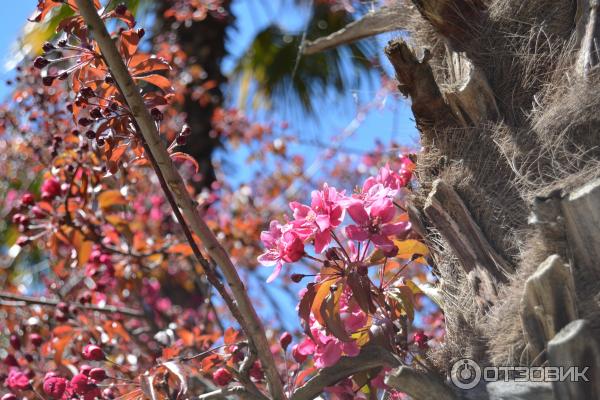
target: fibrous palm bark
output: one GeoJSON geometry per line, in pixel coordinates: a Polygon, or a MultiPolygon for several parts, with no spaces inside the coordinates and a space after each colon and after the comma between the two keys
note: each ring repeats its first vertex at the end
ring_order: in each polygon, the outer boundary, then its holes
{"type": "MultiPolygon", "coordinates": [[[[600,398],[598,343],[600,328],[600,290],[598,261],[600,244],[600,91],[598,2],[594,0],[406,0],[393,5],[399,24],[390,23],[387,9],[385,23],[391,28],[401,27],[410,32],[410,43],[402,39],[391,41],[385,51],[396,72],[400,91],[410,99],[423,149],[417,164],[419,187],[409,208],[413,223],[424,228],[425,240],[430,244],[442,293],[447,332],[445,345],[429,354],[440,376],[448,375],[455,360],[468,357],[483,365],[575,365],[591,367],[590,382],[529,385],[529,394],[517,397],[511,386],[490,385],[471,392],[456,392],[457,398],[532,398],[591,399],[600,398]]],[[[410,387],[414,380],[404,369],[388,380],[400,389],[410,387]]],[[[415,399],[435,397],[435,393],[411,393],[415,399]]],[[[343,32],[332,39],[344,44],[343,32]]],[[[373,34],[383,30],[369,27],[373,34]]],[[[354,33],[349,38],[367,36],[354,33]]]]}

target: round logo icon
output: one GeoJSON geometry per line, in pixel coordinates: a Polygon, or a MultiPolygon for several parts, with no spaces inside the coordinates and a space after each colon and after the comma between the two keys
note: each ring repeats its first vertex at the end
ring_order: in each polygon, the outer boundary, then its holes
{"type": "Polygon", "coordinates": [[[477,363],[470,359],[461,359],[453,364],[451,371],[451,381],[457,388],[464,389],[472,389],[478,384],[481,379],[481,369],[477,363]]]}

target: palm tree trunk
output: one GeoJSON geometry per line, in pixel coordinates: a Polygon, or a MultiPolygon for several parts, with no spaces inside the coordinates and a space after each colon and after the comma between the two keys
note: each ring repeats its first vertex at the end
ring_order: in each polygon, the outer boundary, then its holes
{"type": "Polygon", "coordinates": [[[186,122],[192,130],[192,134],[180,150],[190,154],[196,159],[199,164],[201,179],[192,183],[197,191],[210,187],[216,178],[212,160],[212,156],[216,148],[221,144],[219,138],[211,136],[212,127],[212,117],[215,110],[223,105],[223,97],[222,86],[227,80],[222,72],[221,63],[226,54],[225,42],[227,30],[234,20],[230,7],[230,0],[224,0],[218,16],[209,12],[203,20],[188,20],[180,22],[173,19],[164,17],[164,11],[170,8],[173,2],[169,0],[159,0],[157,15],[157,33],[172,32],[175,36],[175,41],[188,57],[187,71],[203,71],[199,78],[192,79],[187,85],[187,89],[181,111],[186,114],[186,122]],[[214,83],[208,91],[210,101],[205,103],[200,101],[194,94],[194,90],[198,90],[207,82],[214,83]]]}
{"type": "MultiPolygon", "coordinates": [[[[442,289],[447,331],[446,345],[431,354],[438,373],[450,375],[453,362],[468,357],[483,366],[519,365],[590,366],[590,382],[558,382],[527,386],[528,394],[514,394],[515,384],[479,386],[479,391],[456,393],[456,398],[519,398],[600,399],[600,350],[599,255],[600,241],[600,139],[598,49],[600,34],[597,1],[519,0],[406,0],[405,11],[412,14],[406,27],[414,40],[410,45],[402,39],[391,42],[385,50],[396,72],[400,91],[410,98],[423,149],[417,164],[420,186],[414,197],[411,219],[425,228],[442,289]]],[[[400,390],[411,386],[411,375],[400,368],[391,380],[400,390]]],[[[416,399],[432,398],[409,392],[416,399]]]]}

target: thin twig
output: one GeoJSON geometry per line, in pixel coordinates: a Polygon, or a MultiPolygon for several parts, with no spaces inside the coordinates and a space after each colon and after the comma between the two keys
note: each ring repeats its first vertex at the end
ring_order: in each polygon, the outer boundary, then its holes
{"type": "Polygon", "coordinates": [[[76,0],[81,15],[84,19],[98,44],[102,55],[129,108],[143,138],[147,156],[152,163],[161,185],[196,256],[204,268],[210,283],[214,285],[220,283],[207,260],[200,252],[191,232],[199,237],[205,250],[221,269],[231,289],[235,302],[228,302],[228,293],[224,287],[215,286],[225,301],[251,342],[256,347],[258,356],[263,366],[272,396],[277,399],[286,398],[278,371],[263,326],[232,261],[211,230],[199,214],[195,203],[189,194],[184,182],[163,145],[155,124],[146,106],[138,88],[134,82],[115,44],[93,4],[91,0],[76,0]]]}
{"type": "MultiPolygon", "coordinates": [[[[7,303],[1,303],[5,306],[21,306],[24,304],[32,304],[46,306],[55,307],[62,301],[36,297],[12,294],[13,293],[0,292],[0,298],[14,302],[13,304],[7,303]]],[[[145,318],[143,311],[124,307],[110,306],[108,305],[104,307],[86,304],[74,303],[66,303],[81,309],[106,313],[118,313],[134,317],[145,318]]]]}
{"type": "Polygon", "coordinates": [[[196,400],[219,400],[223,399],[225,400],[229,398],[228,396],[237,396],[242,399],[255,400],[265,400],[265,397],[261,395],[260,397],[249,392],[242,386],[235,386],[233,387],[220,389],[207,393],[201,395],[196,398],[196,400]]]}

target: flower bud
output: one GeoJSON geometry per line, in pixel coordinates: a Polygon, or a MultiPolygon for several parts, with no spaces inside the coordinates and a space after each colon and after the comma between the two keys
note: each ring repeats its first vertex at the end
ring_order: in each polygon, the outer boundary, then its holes
{"type": "Polygon", "coordinates": [[[36,347],[40,346],[43,342],[42,336],[36,333],[33,333],[29,335],[29,340],[32,345],[36,347]]]}
{"type": "Polygon", "coordinates": [[[95,345],[90,344],[85,346],[82,352],[83,357],[87,360],[99,361],[104,359],[105,357],[104,353],[100,347],[96,345],[95,345]]]}
{"type": "Polygon", "coordinates": [[[230,371],[229,371],[225,368],[219,368],[213,373],[212,377],[214,382],[219,386],[224,386],[228,384],[232,379],[232,375],[230,371]]]}
{"type": "Polygon", "coordinates": [[[100,382],[107,378],[107,375],[105,370],[101,368],[93,368],[89,373],[89,377],[95,381],[100,382]]]}
{"type": "Polygon", "coordinates": [[[284,351],[285,351],[292,341],[292,336],[289,332],[285,332],[280,336],[279,341],[279,342],[284,351]]]}

